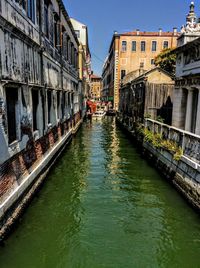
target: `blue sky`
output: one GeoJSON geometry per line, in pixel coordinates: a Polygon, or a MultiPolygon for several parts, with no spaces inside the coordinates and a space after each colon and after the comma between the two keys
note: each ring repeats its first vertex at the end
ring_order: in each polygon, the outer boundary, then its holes
{"type": "MultiPolygon", "coordinates": [[[[182,24],[185,24],[185,19],[188,12],[191,1],[187,0],[140,0],[138,1],[132,0],[64,0],[69,16],[77,19],[87,25],[89,29],[89,38],[90,48],[92,55],[92,67],[95,73],[101,75],[101,73],[103,62],[108,52],[109,47],[114,30],[118,31],[119,33],[136,29],[140,29],[142,31],[157,31],[160,27],[165,31],[171,31],[173,27],[177,27],[179,31],[182,24]]],[[[200,0],[195,1],[195,6],[197,15],[200,16],[200,0]]]]}

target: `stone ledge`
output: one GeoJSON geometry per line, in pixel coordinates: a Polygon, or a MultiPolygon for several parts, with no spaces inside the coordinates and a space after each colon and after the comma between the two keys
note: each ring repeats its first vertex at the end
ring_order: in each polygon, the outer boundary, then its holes
{"type": "Polygon", "coordinates": [[[24,192],[27,188],[42,171],[48,164],[49,162],[62,146],[65,143],[72,133],[73,132],[69,131],[64,138],[55,145],[52,149],[41,161],[38,166],[36,166],[33,170],[24,180],[21,185],[12,192],[9,196],[0,206],[0,219],[3,218],[3,217],[5,213],[13,204],[24,192]]]}
{"type": "MultiPolygon", "coordinates": [[[[200,165],[194,161],[184,156],[183,155],[179,161],[174,160],[172,155],[167,151],[163,149],[158,149],[154,148],[151,144],[147,142],[143,142],[138,145],[143,147],[143,154],[151,163],[163,176],[165,178],[174,185],[177,189],[191,205],[195,208],[200,212],[200,165]]],[[[122,128],[128,133],[128,129],[118,120],[119,123],[122,124],[122,128]]],[[[139,142],[138,137],[134,136],[137,142],[139,142]]]]}
{"type": "Polygon", "coordinates": [[[197,170],[199,168],[200,168],[199,164],[198,164],[194,161],[185,156],[182,156],[181,159],[182,161],[193,168],[197,170]]]}

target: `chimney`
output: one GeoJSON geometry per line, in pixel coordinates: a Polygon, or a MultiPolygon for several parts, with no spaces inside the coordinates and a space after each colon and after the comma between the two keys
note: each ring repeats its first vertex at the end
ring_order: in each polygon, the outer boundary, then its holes
{"type": "Polygon", "coordinates": [[[162,34],[162,28],[159,28],[159,36],[163,35],[162,34]]]}
{"type": "Polygon", "coordinates": [[[140,31],[141,30],[137,29],[136,30],[137,35],[140,35],[140,31]]]}
{"type": "Polygon", "coordinates": [[[173,29],[173,34],[176,35],[177,35],[177,28],[175,26],[173,29]]]}

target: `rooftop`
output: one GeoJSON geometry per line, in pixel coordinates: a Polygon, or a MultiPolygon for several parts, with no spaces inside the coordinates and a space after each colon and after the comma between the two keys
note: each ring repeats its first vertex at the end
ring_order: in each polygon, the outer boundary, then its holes
{"type": "Polygon", "coordinates": [[[91,75],[91,79],[101,79],[101,77],[97,75],[93,74],[91,75]]]}
{"type": "Polygon", "coordinates": [[[160,31],[154,32],[148,32],[144,31],[142,32],[138,30],[139,31],[126,32],[118,35],[123,36],[170,36],[179,35],[179,33],[175,32],[177,31],[169,32],[164,32],[160,31]]]}

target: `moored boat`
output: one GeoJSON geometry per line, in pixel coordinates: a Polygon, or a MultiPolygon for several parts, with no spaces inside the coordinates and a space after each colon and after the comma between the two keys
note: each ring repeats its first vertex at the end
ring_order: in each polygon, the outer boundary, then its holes
{"type": "Polygon", "coordinates": [[[104,118],[106,114],[107,113],[103,110],[97,110],[94,114],[93,112],[92,118],[97,120],[100,119],[104,118]]]}

